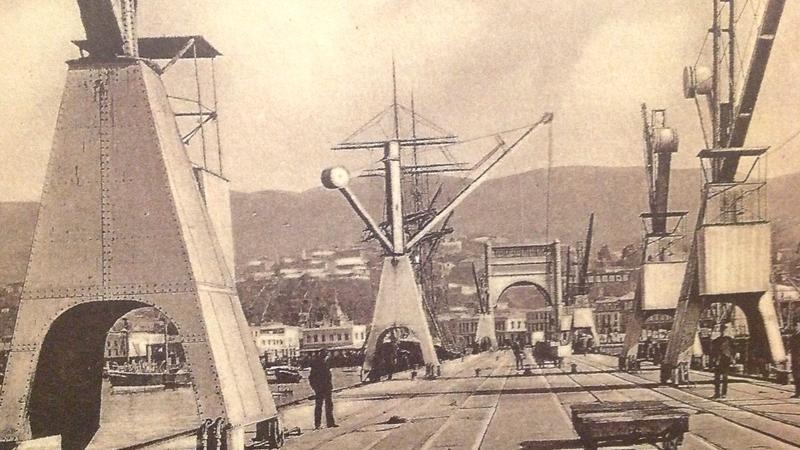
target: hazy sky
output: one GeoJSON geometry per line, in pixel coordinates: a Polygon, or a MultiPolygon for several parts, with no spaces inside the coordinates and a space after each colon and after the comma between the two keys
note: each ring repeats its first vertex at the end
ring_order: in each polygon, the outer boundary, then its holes
{"type": "MultiPolygon", "coordinates": [[[[669,119],[682,135],[677,167],[698,167],[696,152],[702,146],[694,104],[681,97],[681,68],[694,63],[710,21],[710,0],[572,0],[304,1],[230,0],[222,1],[140,0],[140,35],[203,34],[226,55],[217,64],[222,129],[227,171],[235,190],[277,189],[300,190],[317,186],[320,169],[342,160],[328,149],[391,102],[391,59],[396,58],[401,100],[406,103],[413,88],[418,110],[464,138],[530,123],[546,111],[555,112],[555,165],[641,165],[640,103],[669,108],[669,119]]],[[[3,200],[36,200],[39,196],[66,71],[65,60],[78,56],[69,40],[84,38],[77,5],[73,0],[2,0],[0,36],[0,155],[3,159],[0,194],[3,200]]],[[[800,127],[797,81],[800,65],[794,52],[800,42],[800,5],[788,1],[748,143],[778,144],[800,127]]],[[[507,164],[506,172],[544,166],[541,137],[507,164]]],[[[770,159],[771,174],[776,175],[800,169],[799,140],[770,159]]],[[[746,10],[739,29],[742,36],[749,34],[752,11],[746,10]]],[[[765,0],[738,2],[751,9],[765,0]]]]}

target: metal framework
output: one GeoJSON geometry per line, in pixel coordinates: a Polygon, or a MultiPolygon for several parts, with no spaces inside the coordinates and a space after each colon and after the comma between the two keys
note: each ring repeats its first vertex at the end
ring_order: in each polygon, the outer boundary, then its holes
{"type": "MultiPolygon", "coordinates": [[[[15,442],[60,435],[63,448],[85,448],[99,427],[104,346],[108,331],[119,318],[136,308],[153,307],[170,320],[179,332],[190,373],[192,408],[175,411],[175,421],[164,421],[158,430],[141,430],[140,439],[159,441],[194,435],[206,420],[226,423],[226,448],[244,449],[244,426],[257,423],[258,439],[278,438],[277,413],[235,289],[231,253],[226,252],[230,237],[227,181],[191,163],[162,80],[162,73],[191,50],[194,61],[202,55],[211,58],[218,53],[200,37],[139,40],[136,31],[136,0],[77,0],[88,38],[79,44],[83,57],[68,62],[67,80],[57,124],[33,244],[0,398],[0,442],[15,442]],[[147,57],[171,56],[163,68],[147,57]],[[180,415],[196,421],[189,429],[177,422],[180,415]]],[[[130,422],[105,425],[129,428],[130,422]]],[[[197,114],[202,122],[211,114],[197,114]]]]}
{"type": "MultiPolygon", "coordinates": [[[[761,158],[765,150],[743,148],[786,0],[767,0],[743,86],[737,97],[735,73],[736,23],[734,0],[713,0],[713,23],[710,30],[713,38],[712,70],[706,71],[701,68],[687,68],[684,72],[684,93],[686,98],[707,97],[712,126],[712,139],[709,149],[700,152],[706,177],[700,209],[661,375],[662,382],[681,381],[676,375],[690,358],[693,339],[702,310],[713,302],[731,303],[741,307],[747,317],[753,359],[746,362],[749,370],[759,370],[767,360],[778,364],[786,359],[769,282],[770,272],[770,243],[769,226],[759,204],[753,220],[740,221],[744,197],[759,198],[764,184],[752,186],[742,180],[740,161],[744,158],[761,158]],[[721,47],[727,32],[726,46],[731,51],[727,58],[727,101],[723,101],[724,74],[721,47]],[[723,3],[727,3],[727,26],[721,24],[725,9],[723,3]]],[[[743,179],[747,180],[751,171],[746,171],[743,179]]]]}
{"type": "MultiPolygon", "coordinates": [[[[174,114],[181,130],[182,139],[188,151],[195,137],[199,136],[200,158],[192,163],[199,169],[207,171],[223,178],[223,157],[218,118],[218,106],[215,59],[223,55],[201,35],[190,36],[148,37],[137,39],[136,56],[162,76],[184,65],[191,69],[193,98],[175,95],[168,95],[175,110],[174,114]],[[213,139],[207,136],[207,131],[211,131],[213,139]],[[214,160],[208,157],[214,153],[214,160]],[[204,83],[203,78],[209,81],[204,83]]],[[[96,45],[88,39],[71,41],[79,50],[81,58],[97,58],[97,54],[92,52],[96,45]]],[[[171,83],[165,79],[165,85],[169,89],[171,83]]],[[[185,77],[181,77],[181,84],[185,85],[185,77]]]]}
{"type": "MultiPolygon", "coordinates": [[[[412,150],[412,157],[420,147],[439,147],[457,144],[457,137],[446,133],[442,136],[420,137],[413,128],[411,137],[401,137],[398,112],[403,108],[397,101],[396,78],[393,70],[394,92],[393,104],[374,117],[342,143],[334,146],[332,150],[344,150],[383,149],[382,168],[371,171],[367,175],[383,175],[385,179],[385,206],[386,226],[379,225],[348,187],[349,173],[344,167],[336,167],[325,170],[322,175],[322,183],[326,188],[339,190],[383,249],[385,255],[380,285],[371,328],[366,345],[366,353],[363,371],[364,377],[372,370],[379,337],[386,329],[394,327],[406,327],[419,339],[424,360],[428,365],[438,366],[439,362],[435,352],[424,310],[425,306],[412,267],[410,255],[434,234],[442,232],[455,208],[486,180],[488,173],[507,155],[541,125],[550,123],[552,115],[547,113],[537,122],[529,127],[510,145],[500,144],[491,151],[474,170],[478,174],[440,210],[434,213],[418,215],[418,221],[413,227],[409,227],[404,212],[403,173],[416,175],[438,171],[464,169],[457,164],[426,166],[403,164],[403,150],[412,150]],[[351,139],[390,110],[392,114],[394,133],[391,139],[355,141],[351,139]]],[[[419,117],[412,107],[412,117],[419,117]]]]}
{"type": "Polygon", "coordinates": [[[643,128],[645,174],[647,179],[649,211],[641,214],[643,233],[641,266],[635,294],[634,309],[626,325],[625,339],[620,357],[621,368],[634,367],[643,326],[648,318],[655,315],[673,316],[678,294],[677,288],[686,266],[686,252],[681,248],[685,243],[684,221],[687,211],[670,211],[668,205],[672,154],[678,151],[678,137],[676,131],[667,126],[666,110],[660,109],[649,111],[646,105],[642,104],[641,109],[643,128]]]}

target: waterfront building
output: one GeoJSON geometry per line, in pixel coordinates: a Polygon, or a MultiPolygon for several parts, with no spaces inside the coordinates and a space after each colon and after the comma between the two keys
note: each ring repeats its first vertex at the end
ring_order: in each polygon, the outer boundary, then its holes
{"type": "MultiPolygon", "coordinates": [[[[129,362],[158,363],[165,361],[165,336],[164,332],[142,331],[128,331],[122,330],[109,332],[106,339],[104,356],[107,366],[129,362]]],[[[166,336],[169,352],[169,364],[180,364],[184,359],[180,336],[171,334],[166,336]]]]}
{"type": "Polygon", "coordinates": [[[507,310],[497,315],[495,319],[496,333],[498,344],[502,346],[509,345],[513,341],[521,342],[527,345],[531,343],[531,335],[528,329],[527,320],[527,314],[525,311],[513,310],[507,310]]]}
{"type": "MultiPolygon", "coordinates": [[[[354,325],[350,324],[345,324],[341,325],[336,325],[324,326],[316,328],[303,328],[301,347],[303,351],[314,351],[322,349],[349,349],[353,350],[360,349],[356,344],[354,337],[354,325]]],[[[364,340],[360,336],[366,334],[365,329],[359,328],[359,341],[363,344],[364,340]]]]}
{"type": "Polygon", "coordinates": [[[287,325],[279,323],[270,324],[250,327],[259,354],[266,363],[272,363],[280,361],[290,361],[299,356],[301,335],[300,327],[287,325]]]}

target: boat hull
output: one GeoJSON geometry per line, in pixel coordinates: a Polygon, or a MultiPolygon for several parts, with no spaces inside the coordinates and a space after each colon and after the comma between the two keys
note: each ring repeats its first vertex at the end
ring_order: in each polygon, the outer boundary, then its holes
{"type": "Polygon", "coordinates": [[[167,377],[171,374],[161,373],[147,373],[125,372],[109,371],[108,376],[112,386],[116,387],[143,386],[149,386],[164,385],[167,377]]]}

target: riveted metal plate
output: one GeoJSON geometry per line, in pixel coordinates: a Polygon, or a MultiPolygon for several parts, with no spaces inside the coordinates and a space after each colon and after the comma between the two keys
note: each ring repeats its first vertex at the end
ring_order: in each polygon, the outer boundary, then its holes
{"type": "Polygon", "coordinates": [[[96,345],[97,331],[133,308],[150,304],[168,315],[179,329],[192,378],[198,416],[222,416],[235,427],[275,417],[276,411],[244,319],[223,250],[182,143],[166,94],[158,76],[142,63],[129,60],[117,63],[71,63],[47,174],[36,231],[5,382],[0,397],[0,438],[27,438],[30,433],[28,404],[37,365],[48,332],[61,314],[90,311],[93,316],[85,319],[94,331],[92,345],[96,345]],[[105,308],[95,305],[108,302],[120,302],[105,308]]]}

